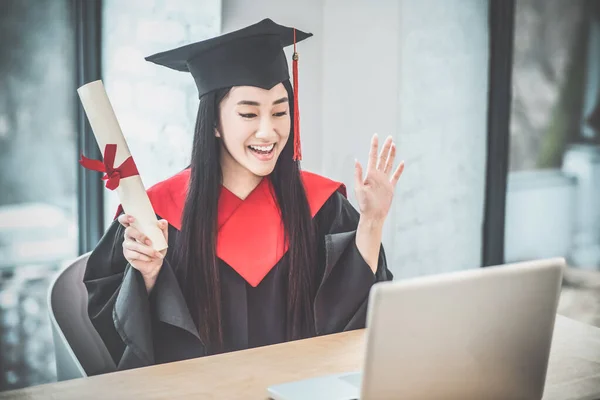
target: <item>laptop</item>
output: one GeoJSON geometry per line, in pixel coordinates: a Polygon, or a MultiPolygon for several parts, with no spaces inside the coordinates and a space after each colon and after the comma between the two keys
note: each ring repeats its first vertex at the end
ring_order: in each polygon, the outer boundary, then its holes
{"type": "Polygon", "coordinates": [[[563,258],[525,262],[375,284],[370,292],[367,320],[365,355],[361,371],[278,384],[267,389],[270,398],[276,400],[310,400],[448,399],[542,399],[553,332],[565,263],[563,258]]]}

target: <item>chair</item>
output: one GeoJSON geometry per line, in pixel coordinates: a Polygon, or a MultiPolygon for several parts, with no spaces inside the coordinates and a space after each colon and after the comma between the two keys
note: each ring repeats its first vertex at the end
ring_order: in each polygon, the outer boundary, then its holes
{"type": "Polygon", "coordinates": [[[87,310],[87,292],[83,279],[89,252],[77,258],[73,263],[61,271],[51,283],[48,294],[48,301],[50,321],[55,349],[57,376],[58,381],[79,378],[97,374],[115,371],[116,367],[109,353],[97,332],[90,321],[87,310]]]}

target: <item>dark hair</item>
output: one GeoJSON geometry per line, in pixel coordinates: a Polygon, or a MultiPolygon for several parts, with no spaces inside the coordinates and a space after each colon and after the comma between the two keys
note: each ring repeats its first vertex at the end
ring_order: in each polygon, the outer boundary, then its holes
{"type": "MultiPolygon", "coordinates": [[[[180,284],[193,319],[209,354],[214,354],[223,351],[223,341],[221,299],[221,284],[216,252],[218,202],[222,180],[222,172],[220,164],[220,141],[215,136],[215,128],[219,119],[219,105],[231,89],[221,89],[202,96],[200,100],[193,143],[189,189],[183,212],[182,226],[178,241],[178,255],[177,270],[180,284]]],[[[280,155],[272,174],[266,178],[271,180],[282,217],[289,249],[284,257],[289,268],[287,304],[286,333],[287,340],[305,338],[314,334],[314,319],[312,305],[315,294],[316,252],[315,238],[310,210],[301,177],[299,162],[293,160],[294,134],[292,122],[290,129],[290,137],[280,155]]],[[[288,93],[290,114],[293,122],[293,91],[289,81],[284,81],[284,85],[288,93]]]]}

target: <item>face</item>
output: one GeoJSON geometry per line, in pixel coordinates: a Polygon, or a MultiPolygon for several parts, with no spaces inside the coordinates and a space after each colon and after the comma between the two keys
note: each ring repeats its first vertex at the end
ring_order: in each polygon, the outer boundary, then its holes
{"type": "Polygon", "coordinates": [[[242,168],[257,176],[263,177],[271,173],[275,167],[278,158],[287,142],[290,132],[290,115],[288,93],[281,83],[269,90],[248,86],[234,87],[222,101],[220,105],[220,120],[215,134],[222,140],[222,165],[224,169],[235,170],[242,168]]]}

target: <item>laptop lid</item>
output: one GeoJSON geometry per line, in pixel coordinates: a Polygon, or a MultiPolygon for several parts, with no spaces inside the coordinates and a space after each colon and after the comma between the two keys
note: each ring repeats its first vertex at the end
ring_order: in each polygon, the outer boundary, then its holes
{"type": "Polygon", "coordinates": [[[524,398],[531,399],[542,397],[556,312],[562,281],[562,273],[565,263],[561,258],[511,264],[376,284],[371,290],[369,304],[366,354],[364,362],[361,399],[409,398],[414,399],[524,398]]]}

